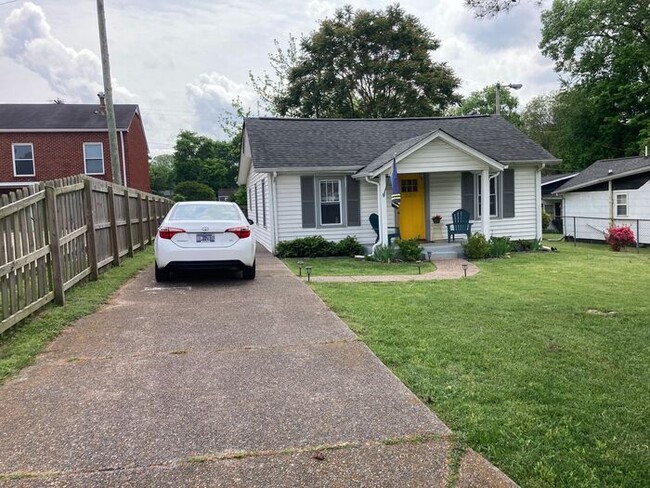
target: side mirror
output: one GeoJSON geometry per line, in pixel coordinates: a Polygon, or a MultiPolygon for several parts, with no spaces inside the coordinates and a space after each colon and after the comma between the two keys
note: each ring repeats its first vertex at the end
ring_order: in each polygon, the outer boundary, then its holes
{"type": "Polygon", "coordinates": [[[248,223],[251,225],[255,224],[253,223],[255,222],[251,219],[247,219],[248,223]]]}

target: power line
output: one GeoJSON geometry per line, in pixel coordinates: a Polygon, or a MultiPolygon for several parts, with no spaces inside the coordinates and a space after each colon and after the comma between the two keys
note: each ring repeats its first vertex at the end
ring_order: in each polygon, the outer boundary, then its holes
{"type": "Polygon", "coordinates": [[[7,1],[0,3],[0,6],[6,5],[8,4],[15,3],[19,1],[22,1],[20,0],[11,0],[7,1]]]}

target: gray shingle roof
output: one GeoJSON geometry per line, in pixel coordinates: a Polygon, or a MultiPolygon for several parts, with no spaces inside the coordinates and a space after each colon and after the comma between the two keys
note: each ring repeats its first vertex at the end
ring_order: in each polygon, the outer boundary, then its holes
{"type": "Polygon", "coordinates": [[[257,169],[298,168],[352,167],[360,169],[387,154],[391,157],[395,147],[413,146],[413,140],[419,140],[440,129],[456,139],[500,162],[517,161],[543,161],[551,163],[557,161],[552,155],[500,116],[492,115],[479,116],[389,119],[309,119],[245,118],[245,127],[250,143],[254,164],[257,169]]]}
{"type": "MultiPolygon", "coordinates": [[[[0,104],[0,131],[27,131],[34,130],[43,131],[70,130],[97,131],[107,130],[106,115],[100,112],[98,104],[51,104],[0,104]]],[[[138,106],[133,104],[125,105],[114,105],[117,130],[127,130],[135,114],[138,110],[138,106]]]]}
{"type": "Polygon", "coordinates": [[[542,182],[541,180],[542,185],[544,185],[570,178],[577,175],[578,173],[579,172],[574,172],[572,173],[568,173],[554,174],[546,175],[542,176],[542,182]]]}
{"type": "Polygon", "coordinates": [[[585,169],[576,176],[557,189],[555,193],[562,193],[589,186],[605,181],[614,180],[625,175],[637,173],[645,171],[650,171],[650,157],[637,156],[625,158],[601,160],[597,161],[585,169]]]}

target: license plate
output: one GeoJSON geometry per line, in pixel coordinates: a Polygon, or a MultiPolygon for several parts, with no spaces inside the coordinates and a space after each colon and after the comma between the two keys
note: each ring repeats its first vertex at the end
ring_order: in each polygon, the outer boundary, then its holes
{"type": "Polygon", "coordinates": [[[196,241],[197,243],[206,242],[215,242],[215,238],[214,234],[210,233],[198,233],[196,237],[196,241]]]}

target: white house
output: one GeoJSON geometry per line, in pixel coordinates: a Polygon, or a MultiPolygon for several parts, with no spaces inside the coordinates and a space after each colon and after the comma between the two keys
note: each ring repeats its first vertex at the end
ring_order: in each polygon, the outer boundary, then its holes
{"type": "Polygon", "coordinates": [[[398,226],[402,238],[432,239],[431,217],[441,214],[443,224],[450,223],[452,211],[463,208],[469,212],[474,231],[490,236],[508,236],[514,239],[535,239],[541,236],[541,169],[560,162],[499,115],[457,117],[385,119],[316,119],[246,118],[244,123],[238,183],[248,185],[248,217],[254,220],[254,233],[261,245],[273,252],[278,242],[317,234],[335,242],[349,235],[356,236],[362,244],[388,243],[388,227],[398,226]],[[395,158],[400,183],[401,207],[396,212],[390,205],[391,188],[388,181],[395,158]],[[375,212],[379,217],[379,237],[370,225],[369,218],[375,212]]]}
{"type": "Polygon", "coordinates": [[[650,243],[650,157],[637,156],[633,157],[597,161],[557,189],[556,193],[563,198],[564,224],[564,234],[578,239],[593,240],[604,240],[607,229],[612,225],[629,225],[640,243],[646,244],[650,243]]]}

